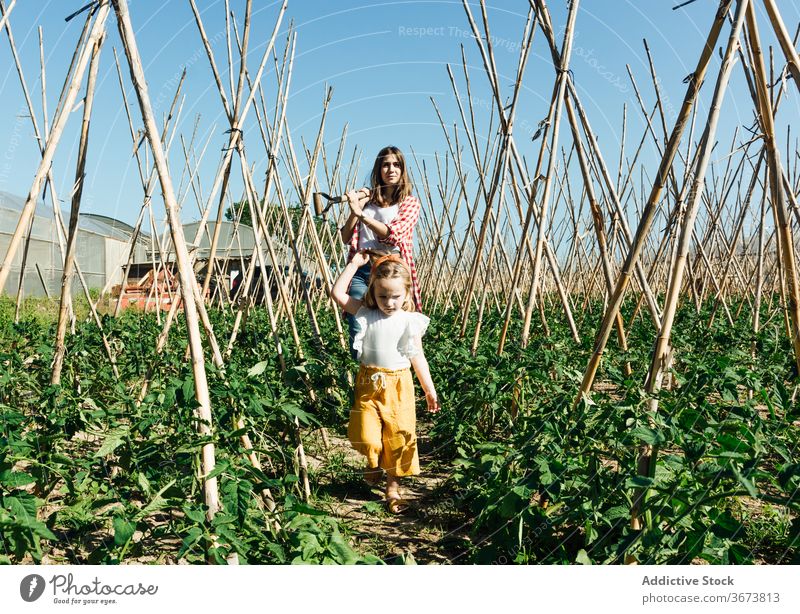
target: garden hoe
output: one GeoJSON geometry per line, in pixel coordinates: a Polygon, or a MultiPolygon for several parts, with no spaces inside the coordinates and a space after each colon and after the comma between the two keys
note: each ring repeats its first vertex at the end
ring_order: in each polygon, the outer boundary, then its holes
{"type": "Polygon", "coordinates": [[[318,216],[324,217],[334,203],[347,202],[348,199],[346,194],[339,196],[330,196],[329,194],[322,192],[315,192],[312,196],[315,215],[318,216]],[[327,200],[327,204],[324,204],[323,199],[327,200]]]}
{"type": "Polygon", "coordinates": [[[332,197],[324,192],[318,192],[312,194],[314,208],[316,216],[320,217],[324,217],[333,204],[347,201],[346,195],[332,197]],[[323,204],[323,199],[327,200],[327,204],[323,204]]]}

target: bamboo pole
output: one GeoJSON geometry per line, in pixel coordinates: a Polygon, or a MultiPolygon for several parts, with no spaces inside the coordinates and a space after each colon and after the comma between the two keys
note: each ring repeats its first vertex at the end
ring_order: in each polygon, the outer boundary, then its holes
{"type": "MultiPolygon", "coordinates": [[[[659,405],[657,394],[661,387],[670,353],[670,338],[675,316],[695,220],[701,197],[702,188],[710,158],[722,105],[734,63],[734,55],[742,28],[749,0],[737,0],[737,5],[734,24],[731,30],[712,99],[704,133],[699,147],[700,151],[697,168],[689,194],[689,200],[678,240],[677,256],[665,298],[662,325],[655,342],[651,365],[646,382],[646,390],[650,396],[648,412],[651,416],[656,414],[659,405]]],[[[637,464],[638,474],[653,478],[659,446],[646,444],[641,448],[637,464]]],[[[642,530],[640,511],[646,493],[645,489],[636,489],[631,510],[631,529],[642,530]]]]}
{"type": "Polygon", "coordinates": [[[798,282],[794,239],[785,200],[783,173],[774,128],[773,108],[770,100],[764,67],[764,63],[754,9],[750,3],[747,10],[747,25],[753,57],[753,69],[756,85],[757,98],[755,102],[758,109],[766,150],[771,202],[776,219],[779,243],[782,247],[782,262],[788,296],[785,305],[791,323],[789,336],[794,349],[797,372],[800,373],[800,289],[798,282]]]}
{"type": "MultiPolygon", "coordinates": [[[[196,398],[199,435],[204,438],[211,438],[213,422],[197,313],[192,282],[194,276],[178,212],[174,190],[153,114],[146,82],[127,6],[127,0],[113,0],[120,36],[123,41],[132,79],[140,106],[146,134],[157,168],[173,243],[176,253],[188,335],[190,345],[196,398]]],[[[219,496],[216,477],[208,477],[215,467],[214,443],[209,441],[202,446],[202,468],[207,519],[210,523],[221,506],[219,496]]]]}
{"type": "Polygon", "coordinates": [[[11,12],[16,4],[16,0],[12,0],[7,8],[3,8],[3,13],[0,19],[0,29],[1,31],[6,24],[11,12]]]}
{"type": "Polygon", "coordinates": [[[584,396],[589,394],[607,342],[615,322],[634,268],[640,257],[656,213],[659,200],[681,140],[682,135],[698,93],[704,81],[706,71],[729,7],[733,0],[722,0],[720,7],[716,14],[696,67],[691,76],[683,102],[662,158],[651,190],[644,207],[639,224],[630,249],[624,263],[597,334],[593,353],[587,365],[581,385],[574,401],[575,407],[584,396]]]}
{"type": "MultiPolygon", "coordinates": [[[[60,384],[64,356],[66,351],[65,338],[71,294],[79,212],[85,175],[85,166],[88,148],[89,131],[99,64],[100,52],[105,36],[100,36],[96,42],[92,52],[86,89],[86,93],[83,103],[83,116],[76,167],[75,180],[75,188],[72,196],[71,209],[65,259],[63,267],[60,305],[57,326],[54,355],[51,377],[51,384],[56,386],[60,384]]],[[[115,377],[120,377],[113,362],[115,377]]]]}
{"type": "Polygon", "coordinates": [[[569,78],[569,64],[571,55],[573,36],[579,4],[579,0],[574,0],[570,3],[566,29],[564,34],[560,62],[558,67],[557,86],[554,104],[553,126],[550,135],[549,157],[540,208],[540,222],[538,226],[532,277],[532,284],[524,319],[521,340],[522,347],[526,347],[528,342],[532,312],[535,305],[536,289],[540,282],[542,253],[544,240],[547,233],[547,218],[556,156],[555,152],[558,140],[562,108],[569,78]]]}
{"type": "Polygon", "coordinates": [[[800,58],[790,37],[776,5],[775,0],[763,0],[764,5],[771,23],[787,62],[787,67],[792,76],[796,86],[800,91],[800,58]]]}

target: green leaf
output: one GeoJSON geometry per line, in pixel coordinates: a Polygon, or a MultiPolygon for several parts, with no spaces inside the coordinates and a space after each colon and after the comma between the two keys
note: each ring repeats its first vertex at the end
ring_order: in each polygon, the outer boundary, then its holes
{"type": "Polygon", "coordinates": [[[146,506],[134,516],[137,520],[145,517],[149,514],[159,509],[161,509],[167,506],[167,501],[162,497],[163,493],[175,484],[177,480],[173,479],[169,483],[159,490],[147,506],[146,506]]]}
{"type": "Polygon", "coordinates": [[[623,506],[616,506],[608,509],[604,516],[607,521],[615,520],[621,518],[626,518],[630,513],[630,508],[623,506]]]}
{"type": "Polygon", "coordinates": [[[150,484],[146,477],[143,473],[139,472],[137,475],[137,482],[140,487],[144,493],[148,494],[152,493],[150,484]]]}
{"type": "Polygon", "coordinates": [[[129,427],[119,427],[109,432],[100,448],[94,455],[95,458],[102,458],[107,456],[124,443],[129,434],[129,427]]]}
{"type": "Polygon", "coordinates": [[[725,450],[741,453],[745,453],[751,451],[751,446],[746,442],[736,437],[726,433],[720,433],[716,439],[725,450]]]}
{"type": "Polygon", "coordinates": [[[204,511],[186,504],[182,509],[187,518],[197,523],[204,523],[206,519],[206,515],[204,511]]]}
{"type": "Polygon", "coordinates": [[[226,461],[220,461],[214,468],[205,478],[206,481],[218,476],[226,471],[231,465],[226,461]]]}
{"type": "Polygon", "coordinates": [[[114,536],[114,541],[117,546],[123,546],[131,539],[135,531],[136,527],[135,523],[133,523],[119,516],[115,516],[113,520],[114,536]]]}
{"type": "Polygon", "coordinates": [[[378,515],[382,513],[383,509],[383,505],[375,501],[368,501],[363,504],[363,508],[370,514],[378,515]]]}
{"type": "Polygon", "coordinates": [[[592,565],[593,563],[587,553],[584,549],[580,549],[576,556],[575,562],[582,565],[592,565]]]}
{"type": "Polygon", "coordinates": [[[13,496],[8,496],[4,498],[5,505],[10,512],[19,518],[31,519],[35,519],[38,505],[37,499],[28,493],[21,492],[13,496]]]}
{"type": "Polygon", "coordinates": [[[742,486],[744,486],[750,496],[755,498],[758,497],[758,491],[752,482],[748,478],[744,476],[736,466],[732,466],[732,470],[737,479],[742,486]]]}
{"type": "Polygon", "coordinates": [[[665,443],[666,439],[660,431],[643,426],[639,426],[631,430],[631,435],[649,445],[660,445],[665,443]]]}
{"type": "Polygon", "coordinates": [[[189,531],[187,535],[184,539],[180,550],[177,555],[180,560],[183,556],[196,542],[200,540],[203,535],[203,530],[198,527],[192,527],[189,531]]]}
{"type": "Polygon", "coordinates": [[[36,482],[36,479],[29,475],[22,472],[5,470],[5,471],[0,472],[0,484],[10,489],[22,487],[36,482]]]}
{"type": "Polygon", "coordinates": [[[326,512],[317,509],[305,504],[301,502],[294,502],[291,506],[292,511],[312,516],[327,516],[326,512]]]}
{"type": "Polygon", "coordinates": [[[348,544],[346,544],[341,534],[336,531],[331,535],[329,547],[338,562],[342,564],[353,564],[357,562],[357,555],[348,544]]]}
{"type": "Polygon", "coordinates": [[[629,478],[626,482],[626,488],[639,488],[646,489],[652,486],[654,482],[652,478],[644,476],[634,476],[636,477],[629,478]]]}
{"type": "Polygon", "coordinates": [[[256,377],[262,374],[266,369],[268,365],[268,361],[262,361],[257,363],[252,367],[248,370],[247,375],[251,377],[256,377]]]}

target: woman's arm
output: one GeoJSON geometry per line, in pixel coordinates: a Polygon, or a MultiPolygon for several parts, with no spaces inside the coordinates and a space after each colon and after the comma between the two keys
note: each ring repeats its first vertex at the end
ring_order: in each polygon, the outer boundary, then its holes
{"type": "Polygon", "coordinates": [[[386,235],[380,235],[380,240],[385,243],[398,247],[403,242],[408,239],[411,235],[420,215],[421,205],[420,201],[414,196],[409,196],[400,204],[397,215],[388,225],[386,235]]]}
{"type": "Polygon", "coordinates": [[[363,225],[371,229],[379,239],[383,240],[390,234],[390,230],[387,225],[373,218],[366,217],[362,216],[360,220],[363,225]]]}
{"type": "Polygon", "coordinates": [[[363,222],[365,218],[363,216],[363,205],[369,198],[372,192],[367,188],[362,188],[357,191],[351,191],[346,194],[346,201],[350,208],[350,213],[345,223],[340,229],[340,233],[343,243],[349,244],[356,226],[359,221],[363,222]]]}
{"type": "Polygon", "coordinates": [[[349,286],[352,279],[358,269],[369,262],[369,256],[362,252],[358,252],[346,266],[332,287],[330,296],[345,312],[355,315],[362,304],[362,301],[351,297],[348,293],[349,286]]]}
{"type": "Polygon", "coordinates": [[[434,384],[432,380],[428,363],[421,346],[421,341],[417,340],[419,349],[419,353],[409,359],[425,393],[428,411],[435,413],[440,410],[440,406],[434,384]]]}

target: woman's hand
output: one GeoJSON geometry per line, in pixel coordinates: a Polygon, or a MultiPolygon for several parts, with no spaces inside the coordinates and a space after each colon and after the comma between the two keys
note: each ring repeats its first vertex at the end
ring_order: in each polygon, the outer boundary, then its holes
{"type": "Polygon", "coordinates": [[[369,199],[371,192],[366,188],[360,188],[362,189],[350,191],[346,193],[346,198],[352,214],[357,218],[361,218],[363,214],[363,204],[369,199]]]}
{"type": "Polygon", "coordinates": [[[440,411],[441,407],[438,401],[436,393],[432,392],[433,393],[426,393],[427,410],[431,413],[436,413],[440,411]]]}
{"type": "Polygon", "coordinates": [[[370,256],[364,251],[360,251],[355,253],[351,261],[352,264],[356,265],[357,269],[365,265],[370,263],[370,256]]]}

